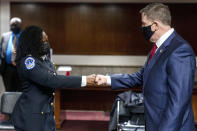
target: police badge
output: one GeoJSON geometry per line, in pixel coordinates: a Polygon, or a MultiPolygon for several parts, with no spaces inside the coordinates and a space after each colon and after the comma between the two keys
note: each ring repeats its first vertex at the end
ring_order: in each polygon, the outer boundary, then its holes
{"type": "Polygon", "coordinates": [[[26,58],[25,63],[26,69],[28,69],[29,70],[34,68],[35,66],[35,59],[31,57],[27,57],[29,58],[26,58]]]}

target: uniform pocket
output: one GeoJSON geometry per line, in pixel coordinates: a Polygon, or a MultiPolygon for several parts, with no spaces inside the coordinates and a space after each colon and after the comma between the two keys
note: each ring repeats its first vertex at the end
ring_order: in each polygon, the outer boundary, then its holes
{"type": "Polygon", "coordinates": [[[43,119],[44,115],[45,114],[39,113],[32,113],[32,119],[43,119]]]}
{"type": "Polygon", "coordinates": [[[31,115],[31,119],[28,119],[26,126],[27,131],[45,131],[43,130],[44,128],[45,123],[45,119],[44,115],[43,115],[40,113],[32,113],[31,115]]]}

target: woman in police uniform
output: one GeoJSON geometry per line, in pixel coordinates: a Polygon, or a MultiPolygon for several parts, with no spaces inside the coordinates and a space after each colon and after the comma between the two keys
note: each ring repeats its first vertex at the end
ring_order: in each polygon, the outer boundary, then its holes
{"type": "MultiPolygon", "coordinates": [[[[34,26],[30,26],[25,29],[22,33],[20,39],[20,43],[17,52],[17,67],[19,74],[20,79],[22,83],[22,87],[23,93],[17,102],[14,109],[12,116],[13,123],[15,127],[16,131],[55,131],[54,110],[53,104],[54,96],[54,92],[56,88],[79,88],[84,85],[82,85],[82,76],[71,76],[65,77],[67,76],[56,75],[54,67],[50,60],[49,53],[50,47],[46,33],[39,27],[34,26]]],[[[95,76],[87,76],[87,84],[93,82],[95,76]]]]}

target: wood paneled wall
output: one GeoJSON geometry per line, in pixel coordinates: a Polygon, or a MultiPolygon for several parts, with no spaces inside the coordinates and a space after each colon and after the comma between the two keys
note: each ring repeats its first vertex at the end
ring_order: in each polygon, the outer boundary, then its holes
{"type": "MultiPolygon", "coordinates": [[[[145,6],[145,4],[137,4],[133,3],[127,4],[109,4],[105,3],[101,4],[95,3],[90,4],[70,3],[11,3],[11,17],[16,16],[21,17],[23,21],[23,27],[30,25],[37,25],[42,27],[47,33],[51,44],[55,54],[71,54],[94,55],[146,55],[151,48],[152,45],[146,41],[144,39],[140,31],[140,24],[141,26],[139,10],[145,6]]],[[[197,4],[169,4],[172,12],[173,25],[179,34],[181,34],[186,40],[190,42],[196,53],[197,53],[197,48],[195,35],[197,34],[197,16],[196,18],[197,10],[197,4]]]]}

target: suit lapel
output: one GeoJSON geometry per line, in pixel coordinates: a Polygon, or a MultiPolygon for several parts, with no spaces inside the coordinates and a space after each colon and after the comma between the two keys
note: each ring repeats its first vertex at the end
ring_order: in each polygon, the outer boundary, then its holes
{"type": "MultiPolygon", "coordinates": [[[[157,50],[155,54],[152,59],[151,59],[149,63],[147,62],[145,63],[147,63],[146,66],[144,73],[144,80],[143,85],[145,85],[147,81],[148,77],[150,74],[152,68],[160,57],[161,57],[161,55],[165,53],[167,49],[167,47],[171,42],[171,40],[175,37],[176,33],[175,30],[169,37],[157,50]]],[[[148,59],[146,60],[148,61],[148,59]]]]}

